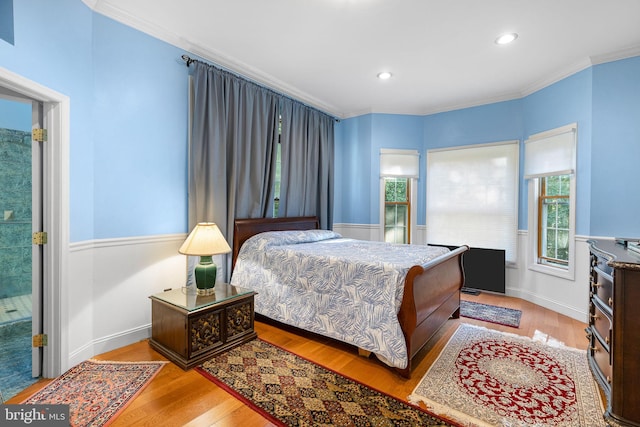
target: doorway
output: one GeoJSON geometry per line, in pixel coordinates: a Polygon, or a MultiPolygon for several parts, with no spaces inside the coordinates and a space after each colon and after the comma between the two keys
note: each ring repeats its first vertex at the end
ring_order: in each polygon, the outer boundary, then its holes
{"type": "MultiPolygon", "coordinates": [[[[45,346],[36,353],[41,353],[41,377],[52,378],[62,374],[69,366],[68,320],[63,315],[68,312],[68,297],[69,217],[69,165],[70,101],[69,97],[1,67],[0,68],[0,91],[3,97],[16,97],[41,103],[40,111],[44,127],[48,134],[46,144],[38,144],[41,152],[43,174],[41,180],[43,199],[41,229],[48,233],[47,244],[41,247],[36,253],[40,258],[42,291],[38,298],[41,302],[41,310],[31,311],[42,315],[40,321],[35,322],[48,339],[45,346]]],[[[2,210],[0,220],[4,218],[2,210]]]]}
{"type": "Polygon", "coordinates": [[[0,194],[0,262],[2,266],[0,273],[0,340],[2,344],[0,351],[0,396],[3,400],[10,398],[37,380],[41,373],[42,352],[40,347],[32,347],[32,337],[42,332],[42,246],[31,244],[34,230],[42,230],[42,142],[35,141],[32,135],[32,128],[42,128],[42,103],[25,97],[4,88],[0,92],[0,149],[0,187],[4,189],[0,194]]]}

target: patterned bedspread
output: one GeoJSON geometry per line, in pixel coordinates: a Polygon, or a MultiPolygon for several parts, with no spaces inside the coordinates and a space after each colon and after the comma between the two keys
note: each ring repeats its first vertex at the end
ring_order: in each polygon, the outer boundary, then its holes
{"type": "Polygon", "coordinates": [[[244,243],[237,259],[231,281],[233,285],[256,290],[255,305],[256,312],[281,322],[346,342],[374,353],[384,362],[393,367],[403,368],[407,366],[406,344],[397,317],[403,295],[404,277],[412,265],[423,264],[447,252],[446,248],[417,245],[402,245],[346,239],[334,232],[325,230],[267,232],[253,236],[244,243]]]}

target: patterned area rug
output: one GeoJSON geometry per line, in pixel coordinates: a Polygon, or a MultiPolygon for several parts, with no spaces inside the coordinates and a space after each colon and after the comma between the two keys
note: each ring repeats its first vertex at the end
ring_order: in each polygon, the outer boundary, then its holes
{"type": "Polygon", "coordinates": [[[517,328],[519,327],[522,312],[519,310],[478,303],[469,301],[461,300],[460,315],[464,317],[517,328]]]}
{"type": "Polygon", "coordinates": [[[256,339],[216,356],[195,369],[226,390],[278,426],[447,426],[458,425],[448,423],[421,409],[357,382],[266,342],[256,339]]]}
{"type": "Polygon", "coordinates": [[[465,426],[605,427],[603,412],[598,390],[589,368],[585,351],[561,346],[555,347],[526,338],[490,330],[472,325],[461,324],[435,362],[409,398],[412,403],[424,402],[427,408],[437,414],[454,419],[465,426]]]}
{"type": "Polygon", "coordinates": [[[166,362],[119,362],[87,360],[72,368],[23,402],[23,404],[68,404],[71,424],[73,427],[88,426],[96,427],[108,425],[149,383],[166,362]]]}

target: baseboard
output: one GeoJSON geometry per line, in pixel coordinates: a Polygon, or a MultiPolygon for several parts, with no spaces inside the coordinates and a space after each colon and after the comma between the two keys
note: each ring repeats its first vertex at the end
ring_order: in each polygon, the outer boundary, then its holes
{"type": "Polygon", "coordinates": [[[97,355],[147,339],[151,336],[151,325],[150,324],[109,336],[100,338],[93,341],[72,352],[69,353],[68,367],[72,367],[80,363],[97,355]]]}
{"type": "Polygon", "coordinates": [[[506,295],[522,299],[559,313],[574,319],[586,323],[587,319],[588,313],[582,311],[573,307],[568,306],[546,298],[541,297],[533,293],[524,290],[507,287],[506,291],[506,295]]]}

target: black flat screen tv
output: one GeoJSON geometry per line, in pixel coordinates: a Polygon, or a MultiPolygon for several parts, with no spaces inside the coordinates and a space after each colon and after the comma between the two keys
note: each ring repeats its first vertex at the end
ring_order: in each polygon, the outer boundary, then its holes
{"type": "MultiPolygon", "coordinates": [[[[463,254],[463,267],[465,274],[465,285],[462,292],[473,293],[478,293],[476,291],[487,291],[499,293],[506,293],[505,277],[506,273],[505,255],[505,251],[501,249],[478,248],[472,247],[463,254]]],[[[442,245],[431,245],[434,246],[445,246],[452,250],[457,246],[442,245]]]]}

